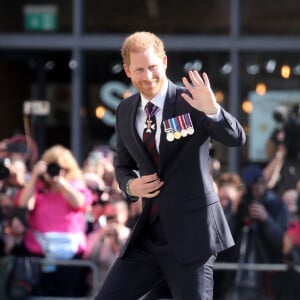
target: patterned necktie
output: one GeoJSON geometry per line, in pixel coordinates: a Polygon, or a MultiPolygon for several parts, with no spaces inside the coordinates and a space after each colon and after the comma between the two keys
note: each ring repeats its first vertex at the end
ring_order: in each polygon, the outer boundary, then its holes
{"type": "Polygon", "coordinates": [[[155,137],[157,124],[156,123],[155,113],[157,112],[158,108],[157,106],[150,102],[148,102],[145,107],[145,111],[147,116],[146,122],[144,126],[143,137],[143,142],[151,158],[151,159],[156,167],[157,169],[159,156],[157,151],[155,137]]]}
{"type": "MultiPolygon", "coordinates": [[[[148,102],[145,107],[145,111],[147,115],[146,123],[145,123],[143,135],[143,142],[156,168],[157,169],[159,157],[156,145],[155,137],[157,124],[156,123],[155,113],[157,112],[158,108],[157,106],[150,102],[148,102]]],[[[149,213],[149,223],[153,223],[157,215],[157,207],[156,198],[152,198],[151,203],[151,205],[149,213]]]]}

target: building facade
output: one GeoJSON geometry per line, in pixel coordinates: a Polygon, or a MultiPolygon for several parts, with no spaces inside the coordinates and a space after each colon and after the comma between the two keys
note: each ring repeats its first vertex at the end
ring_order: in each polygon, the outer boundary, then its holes
{"type": "Polygon", "coordinates": [[[12,0],[0,2],[0,89],[1,117],[0,140],[8,137],[17,131],[25,131],[36,139],[40,152],[54,143],[61,143],[71,148],[77,158],[82,161],[90,150],[97,145],[113,143],[115,110],[126,94],[135,92],[122,69],[120,49],[123,40],[129,33],[140,30],[153,31],[164,39],[169,60],[168,77],[175,82],[181,82],[181,78],[191,69],[207,72],[219,102],[240,120],[248,135],[247,145],[242,149],[227,149],[217,146],[214,150],[216,156],[228,170],[237,171],[248,162],[264,163],[269,159],[267,145],[272,132],[285,121],[276,119],[274,115],[278,108],[284,106],[286,112],[293,105],[300,102],[300,6],[297,0],[287,0],[283,3],[278,0],[213,0],[161,1],[157,0],[131,1],[117,0],[113,1],[81,0],[22,1],[12,0]]]}

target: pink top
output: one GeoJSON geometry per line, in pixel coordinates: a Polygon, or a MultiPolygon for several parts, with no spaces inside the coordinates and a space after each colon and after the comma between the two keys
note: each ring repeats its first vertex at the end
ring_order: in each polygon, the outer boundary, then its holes
{"type": "Polygon", "coordinates": [[[29,227],[28,231],[25,237],[25,245],[28,250],[33,253],[44,255],[42,248],[36,238],[36,232],[43,234],[48,232],[65,233],[71,233],[76,234],[76,239],[79,241],[78,246],[77,253],[80,253],[84,251],[86,247],[86,243],[85,224],[86,224],[85,213],[86,207],[92,202],[92,197],[90,192],[81,181],[74,181],[69,182],[72,186],[83,193],[86,197],[85,204],[80,208],[72,208],[64,198],[63,194],[58,191],[56,192],[50,192],[49,190],[43,189],[43,182],[38,182],[36,186],[36,191],[35,195],[36,199],[34,210],[29,212],[29,217],[28,221],[29,227]]]}

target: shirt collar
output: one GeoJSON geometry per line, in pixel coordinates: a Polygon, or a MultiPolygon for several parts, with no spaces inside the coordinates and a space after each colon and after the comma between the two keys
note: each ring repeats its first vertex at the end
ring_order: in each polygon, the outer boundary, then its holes
{"type": "MultiPolygon", "coordinates": [[[[168,86],[168,81],[167,79],[163,86],[161,90],[155,97],[151,99],[151,101],[154,105],[158,106],[160,110],[163,108],[167,92],[168,86]]],[[[141,105],[142,109],[144,109],[146,104],[150,101],[147,99],[141,94],[141,105]]]]}

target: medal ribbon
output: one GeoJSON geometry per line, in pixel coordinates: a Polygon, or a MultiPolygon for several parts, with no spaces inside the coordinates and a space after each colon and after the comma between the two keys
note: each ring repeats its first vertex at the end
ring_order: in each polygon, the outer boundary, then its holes
{"type": "Polygon", "coordinates": [[[176,131],[174,132],[179,131],[178,124],[176,118],[172,118],[171,120],[173,131],[176,131]]]}
{"type": "Polygon", "coordinates": [[[149,109],[147,104],[145,107],[145,111],[148,119],[151,119],[156,113],[159,108],[159,107],[153,104],[153,108],[152,111],[149,112],[149,109]]]}
{"type": "Polygon", "coordinates": [[[163,121],[164,130],[165,132],[169,132],[173,130],[171,129],[169,124],[169,120],[164,120],[166,121],[163,121]]]}
{"type": "Polygon", "coordinates": [[[184,116],[185,123],[187,127],[193,127],[192,122],[190,116],[189,112],[188,114],[187,112],[184,116]]]}
{"type": "Polygon", "coordinates": [[[183,116],[184,115],[179,115],[181,116],[178,116],[180,127],[182,129],[186,129],[185,125],[184,125],[182,120],[183,116]]]}
{"type": "Polygon", "coordinates": [[[190,127],[193,127],[192,121],[189,113],[187,113],[188,118],[190,127]]]}

